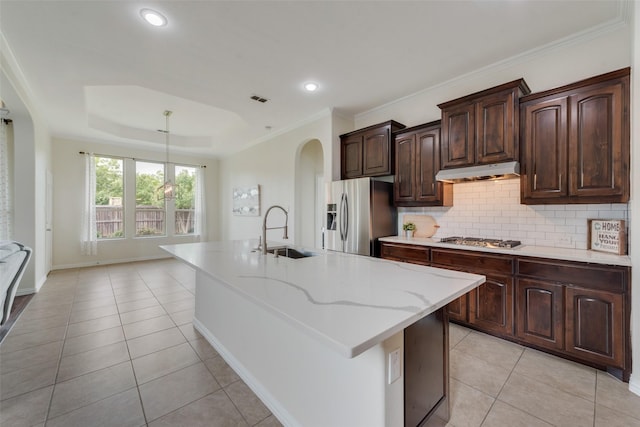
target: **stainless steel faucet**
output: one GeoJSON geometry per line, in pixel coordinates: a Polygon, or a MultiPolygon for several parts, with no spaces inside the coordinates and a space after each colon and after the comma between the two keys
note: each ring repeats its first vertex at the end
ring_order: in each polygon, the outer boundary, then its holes
{"type": "Polygon", "coordinates": [[[262,230],[262,253],[267,255],[267,241],[266,234],[267,230],[274,229],[284,229],[283,239],[288,239],[288,212],[282,207],[278,205],[274,205],[269,207],[266,212],[264,216],[262,230]],[[284,212],[285,216],[285,225],[280,227],[267,227],[267,219],[270,211],[275,208],[279,208],[284,212]]]}

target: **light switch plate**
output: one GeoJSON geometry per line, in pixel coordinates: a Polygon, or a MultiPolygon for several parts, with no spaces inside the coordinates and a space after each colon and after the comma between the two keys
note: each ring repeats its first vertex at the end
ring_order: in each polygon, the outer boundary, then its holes
{"type": "Polygon", "coordinates": [[[400,378],[401,374],[400,349],[398,348],[389,353],[388,358],[388,384],[392,384],[395,381],[400,378]]]}

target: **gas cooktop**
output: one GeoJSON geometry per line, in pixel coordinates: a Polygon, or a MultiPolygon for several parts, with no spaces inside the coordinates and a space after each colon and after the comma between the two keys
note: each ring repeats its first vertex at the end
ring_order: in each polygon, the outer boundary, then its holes
{"type": "Polygon", "coordinates": [[[470,246],[493,248],[513,248],[521,245],[521,242],[516,240],[505,240],[484,238],[451,236],[439,239],[441,243],[447,243],[470,246]]]}

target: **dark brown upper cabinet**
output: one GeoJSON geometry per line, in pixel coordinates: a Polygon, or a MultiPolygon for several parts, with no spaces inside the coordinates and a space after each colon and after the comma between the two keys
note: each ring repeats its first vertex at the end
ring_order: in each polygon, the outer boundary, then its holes
{"type": "Polygon", "coordinates": [[[394,135],[395,143],[395,161],[394,202],[395,206],[451,206],[453,202],[453,185],[436,181],[435,176],[440,169],[440,121],[433,122],[401,130],[394,135]]]}
{"type": "Polygon", "coordinates": [[[629,79],[630,69],[626,68],[555,89],[523,97],[520,101],[521,129],[521,203],[528,204],[603,203],[626,203],[629,199],[630,131],[629,106],[630,99],[629,79]]]}
{"type": "Polygon", "coordinates": [[[340,136],[341,142],[341,179],[347,179],[370,176],[379,176],[392,175],[394,171],[394,150],[392,138],[392,133],[406,127],[402,124],[394,121],[389,121],[347,133],[340,136]]]}
{"type": "Polygon", "coordinates": [[[523,78],[511,82],[438,105],[442,111],[441,168],[446,169],[519,160],[519,99],[522,95],[529,94],[530,90],[523,78]]]}

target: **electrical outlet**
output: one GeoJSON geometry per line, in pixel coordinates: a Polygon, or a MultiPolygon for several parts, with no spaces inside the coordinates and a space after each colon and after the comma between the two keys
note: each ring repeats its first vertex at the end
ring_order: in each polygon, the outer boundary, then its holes
{"type": "Polygon", "coordinates": [[[564,235],[560,237],[559,236],[558,243],[559,245],[566,246],[572,246],[573,244],[573,240],[572,236],[568,235],[564,235]]]}
{"type": "Polygon", "coordinates": [[[400,347],[389,353],[388,358],[388,384],[392,384],[395,381],[400,378],[401,374],[400,347]]]}

